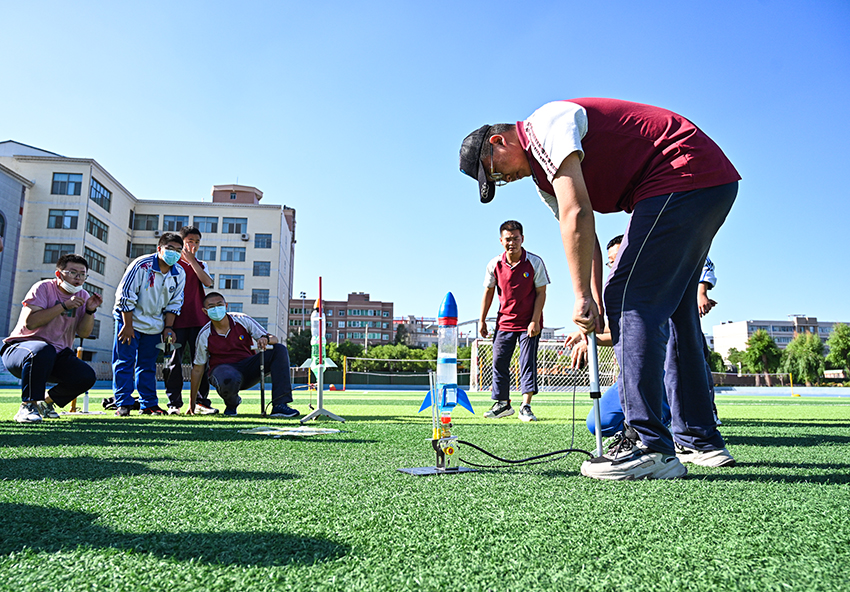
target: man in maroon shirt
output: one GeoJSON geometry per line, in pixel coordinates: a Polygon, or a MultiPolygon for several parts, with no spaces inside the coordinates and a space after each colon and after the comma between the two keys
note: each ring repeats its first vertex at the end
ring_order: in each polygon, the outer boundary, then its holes
{"type": "Polygon", "coordinates": [[[500,418],[513,415],[514,411],[510,404],[510,363],[518,340],[520,347],[519,365],[520,371],[520,385],[524,403],[520,407],[519,416],[522,421],[537,421],[531,409],[532,396],[538,392],[537,373],[537,354],[540,335],[543,325],[542,313],[546,297],[546,287],[550,282],[544,263],[540,257],[525,250],[522,246],[524,239],[522,226],[518,221],[510,220],[500,225],[500,240],[505,252],[489,261],[486,269],[479,327],[480,335],[485,338],[489,335],[486,319],[495,294],[498,293],[499,305],[493,340],[493,373],[492,398],[496,403],[484,414],[485,418],[500,418]]]}
{"type": "Polygon", "coordinates": [[[730,456],[714,422],[702,351],[703,340],[695,294],[703,265],[713,238],[733,205],[740,176],[717,144],[686,118],[662,108],[614,99],[585,98],[547,103],[522,122],[479,127],[462,141],[459,169],[478,181],[481,202],[493,200],[496,185],[532,176],[541,197],[558,219],[575,295],[573,320],[585,334],[603,329],[606,311],[621,372],[621,395],[627,428],[607,453],[582,464],[582,474],[597,479],[681,478],[688,472],[677,457],[674,443],[694,454],[730,456]],[[601,252],[595,232],[594,213],[625,211],[632,214],[618,258],[607,281],[603,309],[601,252]],[[662,400],[666,392],[672,408],[672,433],[662,422],[662,400]]]}
{"type": "Polygon", "coordinates": [[[191,378],[190,405],[187,414],[193,414],[196,410],[196,398],[205,367],[209,366],[209,383],[216,388],[226,405],[224,415],[236,417],[241,398],[238,393],[259,383],[261,377],[260,368],[261,359],[272,380],[272,409],[269,417],[296,418],[300,413],[288,405],[293,399],[289,372],[290,366],[287,348],[248,315],[241,313],[227,313],[225,297],[216,291],[205,295],[203,303],[204,312],[210,320],[199,332],[191,378]],[[252,352],[255,340],[260,353],[252,352]]]}
{"type": "MultiPolygon", "coordinates": [[[[204,287],[211,288],[213,284],[207,265],[196,257],[202,235],[196,227],[187,226],[180,229],[180,235],[183,239],[184,245],[178,264],[183,268],[186,276],[183,305],[179,316],[175,319],[174,328],[176,339],[175,349],[167,362],[168,376],[165,386],[169,401],[167,414],[178,414],[183,404],[182,393],[184,380],[182,372],[182,362],[186,348],[189,347],[190,361],[195,357],[195,344],[199,331],[209,321],[203,311],[202,303],[205,293],[204,287]]],[[[200,384],[196,410],[203,414],[215,414],[219,411],[213,407],[209,397],[209,382],[205,373],[200,384]]]]}

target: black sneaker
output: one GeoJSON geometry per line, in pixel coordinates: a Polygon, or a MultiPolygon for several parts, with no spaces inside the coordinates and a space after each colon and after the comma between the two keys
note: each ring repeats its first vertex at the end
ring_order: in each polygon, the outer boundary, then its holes
{"type": "Polygon", "coordinates": [[[102,405],[105,410],[117,410],[118,407],[115,401],[114,397],[109,397],[102,400],[102,405]]]}
{"type": "Polygon", "coordinates": [[[158,406],[153,406],[141,410],[141,415],[165,415],[168,413],[162,409],[158,406]]]}
{"type": "Polygon", "coordinates": [[[131,406],[118,406],[115,411],[115,415],[121,417],[125,417],[130,416],[130,412],[132,408],[131,406]]]}
{"type": "Polygon", "coordinates": [[[293,418],[299,416],[300,412],[286,404],[281,404],[273,407],[271,413],[268,417],[277,418],[293,418]]]}
{"type": "Polygon", "coordinates": [[[237,407],[242,401],[241,397],[237,396],[237,400],[235,405],[231,407],[227,405],[224,411],[223,415],[232,417],[233,416],[237,416],[237,407]]]}
{"type": "Polygon", "coordinates": [[[514,414],[515,410],[510,406],[510,400],[503,400],[501,401],[496,401],[490,409],[484,413],[484,418],[500,418],[507,417],[514,414]]]}

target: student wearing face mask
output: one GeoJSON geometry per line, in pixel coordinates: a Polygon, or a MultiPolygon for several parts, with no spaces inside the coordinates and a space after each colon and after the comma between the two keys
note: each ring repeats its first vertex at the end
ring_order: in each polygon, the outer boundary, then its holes
{"type": "Polygon", "coordinates": [[[225,297],[215,291],[206,295],[203,301],[203,309],[210,321],[200,330],[196,343],[196,350],[191,377],[190,404],[187,414],[195,414],[198,391],[205,367],[209,363],[209,384],[215,388],[226,404],[224,415],[235,416],[241,400],[237,393],[260,383],[260,356],[264,356],[264,365],[272,380],[272,406],[271,417],[295,418],[301,413],[289,406],[293,399],[289,372],[290,368],[288,349],[274,336],[269,334],[250,316],[240,313],[227,313],[225,297]],[[260,353],[255,354],[252,349],[255,339],[260,353]]]}
{"type": "Polygon", "coordinates": [[[19,320],[11,335],[5,339],[0,354],[8,371],[22,380],[22,404],[14,419],[20,423],[34,423],[46,418],[60,418],[52,404],[63,407],[93,386],[96,380],[95,372],[89,365],[77,358],[72,346],[75,335],[84,338],[89,336],[93,327],[95,310],[102,304],[102,297],[95,293],[90,294],[82,288],[88,273],[87,259],[75,254],[65,254],[59,258],[54,278],[38,282],[32,286],[23,301],[19,320]],[[47,381],[56,383],[46,395],[45,390],[47,381]]]}
{"type": "Polygon", "coordinates": [[[157,346],[163,342],[175,343],[174,322],[182,307],[186,276],[181,266],[177,265],[183,248],[183,241],[179,234],[167,232],[160,237],[156,253],[140,257],[131,263],[121,280],[116,291],[116,302],[113,314],[116,322],[116,337],[113,348],[112,362],[113,368],[113,389],[118,416],[128,416],[135,401],[133,397],[134,386],[139,391],[141,413],[145,415],[162,415],[166,412],[159,407],[156,390],[156,360],[158,352],[157,346]]]}

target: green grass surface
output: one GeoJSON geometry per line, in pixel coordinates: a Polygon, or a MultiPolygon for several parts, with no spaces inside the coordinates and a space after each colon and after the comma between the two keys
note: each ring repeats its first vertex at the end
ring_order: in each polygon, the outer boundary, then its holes
{"type": "MultiPolygon", "coordinates": [[[[687,480],[599,483],[579,475],[580,455],[540,465],[446,476],[415,477],[397,472],[397,468],[433,465],[429,413],[415,414],[424,393],[326,393],[325,406],[348,420],[343,424],[320,421],[313,424],[342,429],[340,433],[303,438],[242,435],[236,430],[264,425],[298,425],[297,420],[262,420],[258,415],[258,391],[248,392],[238,418],[211,417],[69,416],[35,425],[20,425],[10,421],[19,404],[19,391],[0,389],[0,590],[435,590],[626,590],[850,590],[850,401],[846,398],[718,397],[723,433],[739,465],[730,469],[691,468],[687,480]]],[[[515,417],[490,422],[479,416],[490,405],[484,393],[471,396],[478,415],[456,411],[456,435],[513,459],[568,447],[573,432],[571,394],[538,394],[533,408],[541,421],[525,425],[515,417]]],[[[591,404],[581,393],[576,404],[575,446],[590,450],[594,444],[583,423],[591,404]]],[[[460,456],[484,464],[489,460],[467,447],[460,456]]],[[[307,394],[300,391],[294,405],[307,412],[307,394]]],[[[99,410],[104,391],[94,392],[92,408],[99,410]]]]}

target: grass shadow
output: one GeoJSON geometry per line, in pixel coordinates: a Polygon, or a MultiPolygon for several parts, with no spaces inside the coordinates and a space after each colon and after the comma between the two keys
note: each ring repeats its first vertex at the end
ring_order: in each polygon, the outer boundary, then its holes
{"type": "Polygon", "coordinates": [[[4,533],[0,543],[0,556],[29,551],[53,553],[86,548],[118,550],[136,553],[148,553],[162,558],[210,564],[252,566],[278,566],[294,564],[310,565],[343,557],[350,551],[347,546],[326,539],[273,532],[160,532],[138,533],[117,532],[94,524],[97,515],[77,511],[61,510],[23,504],[0,503],[0,532],[4,533]]]}
{"type": "Polygon", "coordinates": [[[80,480],[95,481],[124,476],[154,476],[159,475],[171,477],[190,478],[196,477],[210,480],[225,481],[249,480],[254,481],[275,481],[293,479],[300,477],[291,473],[254,471],[224,470],[183,470],[179,471],[151,469],[148,464],[152,462],[176,460],[172,458],[147,458],[143,461],[135,460],[105,459],[88,456],[79,457],[45,457],[5,459],[0,466],[0,481],[9,480],[40,481],[44,480],[61,481],[75,481],[80,480]]]}
{"type": "Polygon", "coordinates": [[[843,445],[850,444],[850,436],[844,436],[825,434],[807,434],[780,436],[759,435],[749,436],[730,434],[724,434],[724,440],[728,446],[782,447],[814,447],[826,444],[834,444],[843,445]]]}

